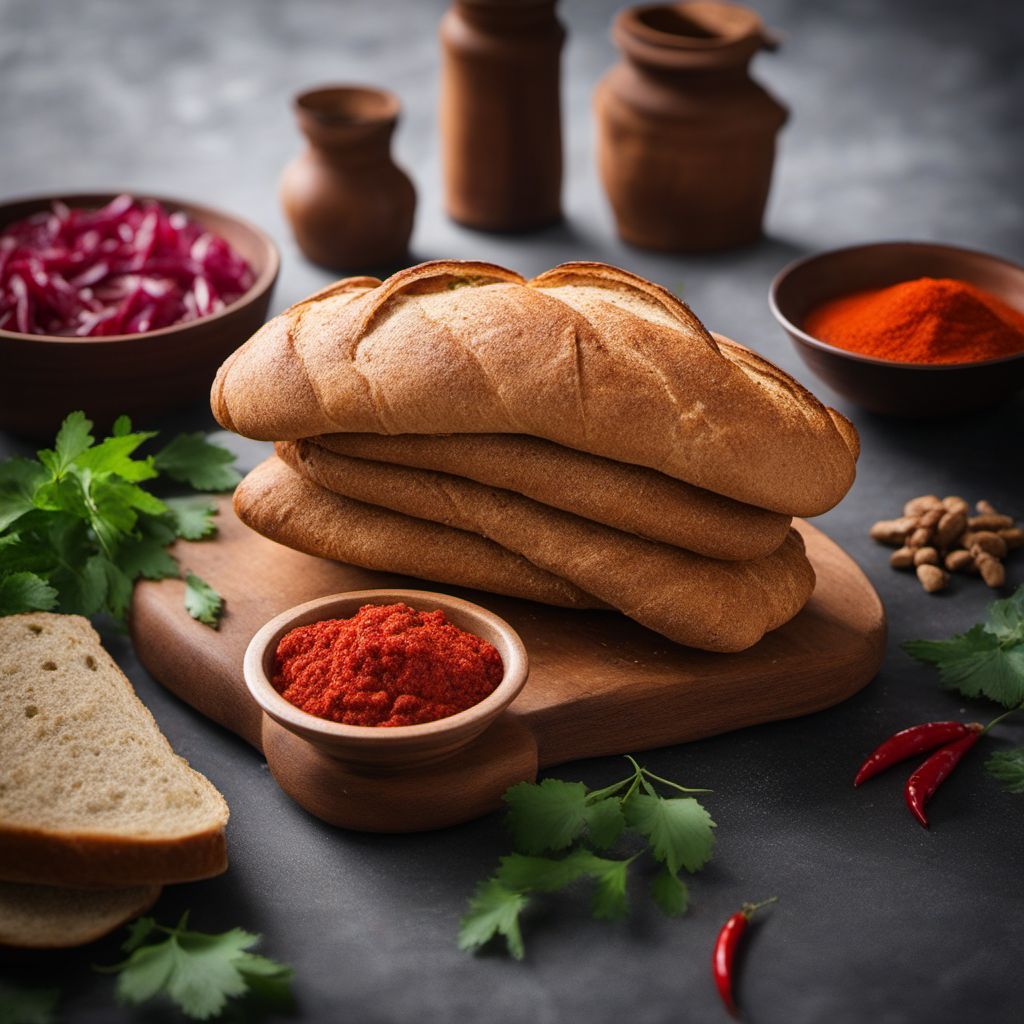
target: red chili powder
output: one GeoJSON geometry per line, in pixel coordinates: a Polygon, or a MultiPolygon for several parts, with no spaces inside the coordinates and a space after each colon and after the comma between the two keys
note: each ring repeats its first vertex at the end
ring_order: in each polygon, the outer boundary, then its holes
{"type": "Polygon", "coordinates": [[[885,288],[854,293],[829,301],[811,311],[805,319],[805,330],[818,339],[841,348],[877,358],[901,362],[943,364],[982,361],[1024,352],[1024,315],[984,289],[959,280],[921,277],[885,288]]]}
{"type": "Polygon", "coordinates": [[[494,645],[449,623],[443,611],[419,612],[403,604],[363,606],[353,618],[325,620],[294,629],[283,637],[276,650],[272,685],[289,702],[313,715],[349,725],[395,727],[426,723],[455,714],[477,704],[494,691],[504,675],[503,663],[494,645]]]}

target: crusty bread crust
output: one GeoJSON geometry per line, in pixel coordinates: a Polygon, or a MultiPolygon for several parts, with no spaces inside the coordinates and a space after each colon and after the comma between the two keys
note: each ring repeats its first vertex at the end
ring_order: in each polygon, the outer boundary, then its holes
{"type": "Polygon", "coordinates": [[[759,559],[741,562],[717,560],[629,534],[544,505],[515,493],[447,474],[342,456],[311,443],[278,443],[278,456],[319,485],[353,499],[481,535],[580,588],[675,642],[710,651],[731,652],[746,649],[798,613],[812,594],[815,578],[799,535],[791,530],[777,550],[759,559]]]}
{"type": "Polygon", "coordinates": [[[816,515],[837,504],[853,482],[857,449],[853,427],[777,368],[737,345],[716,341],[685,305],[667,291],[627,272],[598,263],[568,263],[528,282],[505,268],[478,262],[438,261],[405,270],[374,287],[367,278],[345,280],[292,307],[263,327],[222,366],[213,385],[211,405],[220,424],[243,435],[264,440],[292,440],[328,433],[514,433],[545,438],[570,448],[642,466],[745,503],[789,515],[816,515]]]}
{"type": "Polygon", "coordinates": [[[364,433],[323,435],[308,441],[337,454],[452,474],[518,493],[539,502],[636,535],[720,559],[746,560],[765,556],[783,544],[791,522],[790,517],[743,504],[642,467],[595,456],[536,438],[512,434],[382,435],[364,433]]]}

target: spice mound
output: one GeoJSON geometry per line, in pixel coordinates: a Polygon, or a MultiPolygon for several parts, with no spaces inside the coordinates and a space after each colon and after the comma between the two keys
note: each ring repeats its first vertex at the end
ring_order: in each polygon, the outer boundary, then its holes
{"type": "Polygon", "coordinates": [[[838,347],[872,357],[900,362],[943,364],[984,361],[1024,352],[1024,314],[985,290],[959,280],[922,277],[885,288],[850,294],[830,301],[812,310],[805,319],[804,329],[815,338],[838,347]]]}
{"type": "Polygon", "coordinates": [[[477,704],[495,690],[505,672],[499,653],[492,644],[449,623],[442,609],[421,613],[403,604],[363,606],[353,618],[326,620],[293,629],[280,640],[276,653],[272,685],[287,700],[307,713],[348,725],[392,727],[422,724],[453,715],[477,704]]]}

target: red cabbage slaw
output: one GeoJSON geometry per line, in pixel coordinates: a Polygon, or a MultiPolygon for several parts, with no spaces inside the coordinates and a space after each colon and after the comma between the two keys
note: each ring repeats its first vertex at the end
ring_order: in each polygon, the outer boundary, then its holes
{"type": "Polygon", "coordinates": [[[251,267],[224,239],[204,229],[180,211],[171,212],[154,200],[145,200],[122,194],[98,210],[72,209],[56,200],[51,208],[5,227],[0,233],[0,329],[28,334],[92,337],[143,333],[212,315],[229,305],[251,287],[255,278],[251,267]]]}

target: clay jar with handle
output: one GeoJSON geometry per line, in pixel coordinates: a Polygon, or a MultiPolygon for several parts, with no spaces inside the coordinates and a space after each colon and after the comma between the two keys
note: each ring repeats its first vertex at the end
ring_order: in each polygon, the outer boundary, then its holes
{"type": "Polygon", "coordinates": [[[555,13],[555,0],[456,0],[442,19],[440,33],[443,51],[440,117],[448,214],[456,221],[479,230],[524,231],[559,221],[562,168],[560,98],[560,55],[566,34],[555,13]]]}
{"type": "Polygon", "coordinates": [[[716,1],[628,7],[615,20],[611,36],[624,57],[599,84],[595,97],[598,126],[598,164],[623,239],[640,247],[681,252],[720,249],[749,243],[759,237],[773,169],[776,136],[786,119],[787,109],[748,76],[748,64],[759,49],[776,47],[755,11],[716,1]]]}
{"type": "Polygon", "coordinates": [[[335,270],[391,268],[406,261],[416,202],[415,190],[409,178],[394,162],[389,148],[400,110],[398,98],[388,91],[364,86],[327,86],[304,92],[296,97],[294,107],[298,122],[310,145],[284,169],[280,184],[280,198],[300,249],[313,262],[335,270]]]}

